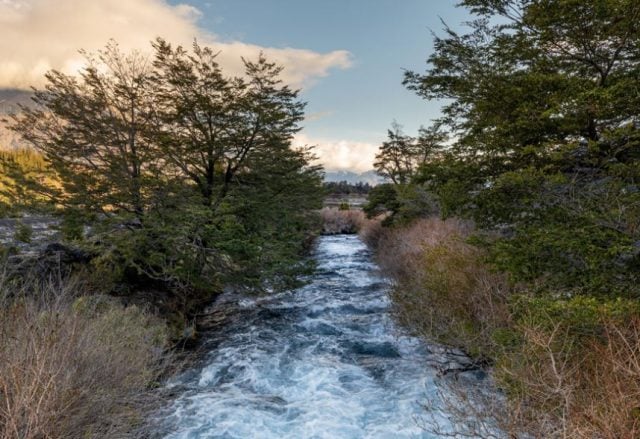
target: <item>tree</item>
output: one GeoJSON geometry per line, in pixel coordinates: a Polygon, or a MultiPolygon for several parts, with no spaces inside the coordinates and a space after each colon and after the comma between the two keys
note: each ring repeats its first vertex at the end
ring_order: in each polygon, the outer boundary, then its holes
{"type": "MultiPolygon", "coordinates": [[[[36,106],[14,117],[13,128],[38,150],[59,179],[61,188],[50,184],[49,190],[64,216],[77,215],[90,222],[92,235],[83,243],[94,253],[94,267],[126,288],[166,285],[187,296],[207,297],[232,279],[234,283],[283,285],[305,267],[293,260],[299,258],[315,225],[310,210],[318,208],[322,191],[319,169],[311,164],[311,152],[294,150],[290,142],[303,117],[304,101],[278,78],[282,69],[261,56],[255,62],[245,60],[245,77],[227,77],[215,60],[216,53],[195,43],[191,52],[158,39],[153,44],[156,53],[152,61],[136,53],[124,56],[113,42],[95,57],[87,54],[87,64],[78,78],[53,71],[47,74],[48,85],[35,93],[36,106]]],[[[78,218],[68,222],[77,239],[78,218]]]]}
{"type": "Polygon", "coordinates": [[[149,78],[151,66],[147,59],[137,52],[124,57],[115,43],[111,43],[96,56],[86,55],[87,64],[78,78],[55,71],[46,73],[47,85],[43,90],[36,90],[34,98],[35,106],[23,106],[21,112],[13,116],[13,129],[41,153],[60,179],[63,188],[58,194],[58,202],[92,212],[108,215],[115,211],[126,212],[141,220],[153,200],[157,183],[163,168],[156,145],[148,138],[152,128],[154,99],[149,78]]]}
{"type": "Polygon", "coordinates": [[[448,99],[440,121],[457,139],[436,162],[422,166],[415,181],[426,185],[435,193],[444,213],[474,216],[480,225],[504,232],[493,252],[498,266],[512,273],[515,279],[530,282],[544,280],[547,287],[596,294],[637,296],[638,260],[633,244],[639,240],[638,203],[640,118],[638,111],[640,64],[640,3],[628,0],[468,0],[461,3],[478,17],[469,24],[471,32],[460,34],[446,27],[444,37],[437,37],[426,73],[407,72],[404,84],[426,99],[448,99]]]}
{"type": "Polygon", "coordinates": [[[388,132],[388,137],[387,141],[383,142],[378,153],[375,158],[374,167],[379,175],[390,180],[395,184],[406,184],[412,175],[415,167],[414,158],[414,139],[404,134],[401,127],[398,123],[394,122],[391,129],[388,132]]]}

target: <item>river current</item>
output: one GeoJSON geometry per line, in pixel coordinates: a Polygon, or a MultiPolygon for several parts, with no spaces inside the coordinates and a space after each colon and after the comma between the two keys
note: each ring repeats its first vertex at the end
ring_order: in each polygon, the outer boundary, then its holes
{"type": "Polygon", "coordinates": [[[216,328],[205,335],[207,353],[201,365],[179,376],[169,384],[178,396],[157,418],[167,439],[215,438],[293,438],[297,439],[384,438],[426,438],[437,437],[424,430],[425,403],[438,404],[438,379],[435,369],[429,366],[430,349],[422,341],[403,332],[390,317],[389,285],[380,274],[366,246],[354,234],[320,237],[315,253],[318,269],[307,285],[297,290],[261,299],[223,296],[220,305],[227,310],[216,328]]]}

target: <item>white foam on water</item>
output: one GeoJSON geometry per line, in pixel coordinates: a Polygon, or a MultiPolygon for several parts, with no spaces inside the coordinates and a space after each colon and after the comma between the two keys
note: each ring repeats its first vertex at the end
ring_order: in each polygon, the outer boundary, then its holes
{"type": "Polygon", "coordinates": [[[420,340],[402,334],[389,316],[388,287],[377,271],[364,244],[353,236],[321,237],[316,254],[320,270],[310,284],[297,291],[261,300],[239,298],[237,308],[239,316],[217,334],[212,334],[218,341],[201,370],[178,379],[184,392],[159,415],[168,439],[216,438],[328,438],[432,438],[420,425],[419,419],[425,415],[423,404],[436,399],[435,372],[426,366],[426,348],[420,340]]]}

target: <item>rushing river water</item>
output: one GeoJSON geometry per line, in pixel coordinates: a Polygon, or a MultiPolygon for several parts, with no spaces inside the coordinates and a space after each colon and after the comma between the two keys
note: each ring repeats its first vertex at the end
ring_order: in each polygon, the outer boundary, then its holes
{"type": "Polygon", "coordinates": [[[207,337],[206,346],[208,353],[202,365],[182,375],[171,384],[178,394],[173,403],[158,416],[166,438],[331,438],[434,438],[421,427],[425,401],[437,401],[437,377],[435,369],[428,367],[430,350],[418,339],[403,334],[389,315],[388,285],[379,274],[368,250],[355,235],[321,236],[315,255],[319,269],[309,284],[299,290],[259,300],[223,297],[221,306],[226,308],[223,320],[207,337]]]}

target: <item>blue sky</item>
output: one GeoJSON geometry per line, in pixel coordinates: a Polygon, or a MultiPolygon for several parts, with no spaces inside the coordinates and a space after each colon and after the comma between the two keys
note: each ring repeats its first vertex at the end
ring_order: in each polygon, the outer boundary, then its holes
{"type": "MultiPolygon", "coordinates": [[[[454,28],[469,18],[465,11],[455,7],[455,1],[439,0],[259,0],[200,0],[190,2],[203,13],[198,23],[222,40],[239,41],[271,47],[295,47],[321,52],[347,50],[351,53],[352,65],[349,69],[332,70],[328,76],[317,79],[312,87],[304,90],[303,97],[308,103],[304,134],[311,140],[340,141],[355,144],[369,143],[377,145],[385,138],[386,130],[395,118],[411,134],[419,127],[439,115],[440,103],[426,102],[402,86],[403,69],[424,70],[426,59],[432,47],[431,29],[439,33],[442,28],[441,18],[454,28]]],[[[369,149],[362,154],[372,154],[369,149]]]]}

